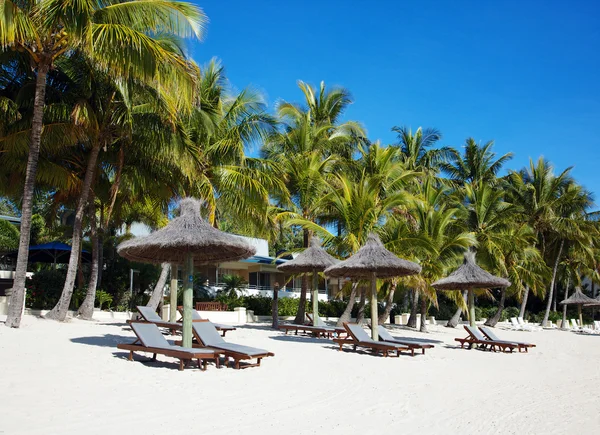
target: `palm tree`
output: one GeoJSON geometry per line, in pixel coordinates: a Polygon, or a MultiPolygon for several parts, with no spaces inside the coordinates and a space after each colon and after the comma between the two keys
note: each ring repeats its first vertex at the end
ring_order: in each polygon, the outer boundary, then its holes
{"type": "Polygon", "coordinates": [[[266,106],[261,95],[249,87],[238,93],[230,93],[226,88],[226,78],[222,65],[214,59],[203,68],[199,85],[200,103],[193,111],[186,125],[187,133],[198,154],[195,159],[190,182],[190,192],[203,199],[207,206],[209,222],[218,227],[220,217],[236,222],[246,234],[260,235],[268,226],[266,222],[270,204],[270,196],[278,194],[284,198],[286,194],[284,175],[277,165],[265,159],[247,157],[246,150],[258,143],[263,142],[275,132],[276,121],[266,113],[266,106]]]}
{"type": "MultiPolygon", "coordinates": [[[[565,239],[569,234],[578,238],[577,233],[582,234],[574,220],[589,207],[591,199],[587,193],[574,191],[568,186],[573,186],[574,182],[570,175],[571,167],[556,175],[554,174],[552,165],[540,156],[537,162],[530,161],[529,167],[517,172],[511,172],[508,178],[511,201],[519,204],[523,211],[522,215],[535,234],[535,243],[546,263],[553,270],[546,295],[547,299],[547,304],[542,326],[546,325],[550,311],[558,269],[565,245],[565,239]],[[572,195],[565,195],[569,190],[572,195]]],[[[522,301],[526,302],[529,289],[526,287],[522,301]]],[[[524,304],[520,310],[524,312],[524,304]]]]}
{"type": "MultiPolygon", "coordinates": [[[[61,0],[45,0],[38,2],[16,2],[5,0],[0,5],[0,45],[3,51],[12,50],[27,58],[36,74],[36,81],[28,159],[22,202],[21,232],[17,264],[6,324],[11,327],[19,327],[24,296],[24,288],[30,232],[32,200],[40,148],[47,76],[49,71],[61,56],[76,48],[86,53],[93,61],[112,74],[162,82],[163,78],[174,79],[181,84],[192,84],[188,74],[189,66],[172,49],[159,35],[171,35],[175,37],[200,36],[205,18],[201,10],[193,5],[168,1],[108,1],[86,0],[76,3],[65,3],[61,0]]],[[[183,85],[178,96],[190,96],[183,85]]]]}
{"type": "MultiPolygon", "coordinates": [[[[362,129],[355,122],[337,123],[339,117],[350,101],[347,92],[342,90],[327,92],[323,82],[317,99],[316,90],[300,81],[299,85],[305,97],[306,107],[291,103],[283,102],[278,106],[278,115],[283,124],[283,129],[273,134],[262,148],[262,156],[276,164],[281,170],[287,189],[285,196],[274,195],[277,205],[287,211],[279,214],[279,219],[286,220],[290,217],[299,218],[316,224],[319,216],[316,204],[327,194],[329,187],[327,182],[336,166],[343,160],[352,156],[360,137],[364,136],[362,129]]],[[[302,282],[299,308],[295,320],[296,324],[304,322],[307,281],[304,275],[302,282]]],[[[305,227],[303,237],[303,246],[307,248],[311,230],[305,227]]]]}
{"type": "Polygon", "coordinates": [[[438,184],[433,177],[427,177],[421,186],[408,207],[414,223],[407,225],[406,219],[396,217],[386,227],[392,226],[393,230],[389,246],[392,251],[404,257],[408,256],[418,259],[423,271],[418,275],[406,278],[406,283],[420,293],[421,309],[421,320],[420,329],[422,333],[426,331],[426,319],[428,300],[437,304],[436,294],[429,285],[440,277],[451,267],[455,266],[464,250],[477,242],[474,235],[463,229],[457,217],[459,210],[448,206],[447,201],[448,187],[438,184]]]}
{"type": "Polygon", "coordinates": [[[462,156],[456,152],[449,154],[449,161],[441,163],[442,170],[449,175],[451,179],[459,183],[470,183],[474,185],[482,183],[496,183],[498,174],[505,163],[512,159],[513,153],[507,153],[497,158],[495,153],[491,150],[494,144],[491,140],[481,146],[472,138],[467,138],[464,148],[464,152],[462,156]]]}
{"type": "Polygon", "coordinates": [[[424,129],[420,127],[413,133],[411,129],[407,127],[394,126],[391,130],[397,133],[398,146],[402,156],[402,160],[407,170],[436,174],[439,169],[439,165],[453,154],[453,150],[449,147],[433,148],[442,137],[441,133],[437,129],[429,128],[424,129]]]}

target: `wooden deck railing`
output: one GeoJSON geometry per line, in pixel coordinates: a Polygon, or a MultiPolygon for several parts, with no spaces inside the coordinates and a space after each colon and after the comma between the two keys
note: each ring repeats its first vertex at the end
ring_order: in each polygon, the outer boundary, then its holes
{"type": "Polygon", "coordinates": [[[227,311],[227,304],[224,304],[220,302],[196,302],[195,307],[196,311],[227,311]]]}

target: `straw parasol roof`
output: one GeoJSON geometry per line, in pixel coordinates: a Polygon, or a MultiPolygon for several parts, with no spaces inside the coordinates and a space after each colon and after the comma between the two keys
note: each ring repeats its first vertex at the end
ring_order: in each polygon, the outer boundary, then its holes
{"type": "Polygon", "coordinates": [[[366,244],[358,250],[353,256],[344,261],[329,267],[325,270],[325,274],[332,277],[369,278],[373,272],[379,278],[383,278],[412,275],[420,273],[421,267],[417,264],[413,262],[399,258],[385,248],[377,235],[372,233],[368,236],[366,244]]]}
{"type": "Polygon", "coordinates": [[[583,294],[580,287],[576,287],[575,292],[568,298],[560,302],[560,304],[567,305],[590,305],[588,306],[596,305],[600,305],[600,301],[596,299],[591,298],[583,294]]]}
{"type": "Polygon", "coordinates": [[[322,271],[340,261],[328,254],[321,246],[319,239],[316,237],[312,237],[310,241],[310,246],[292,260],[277,266],[277,269],[284,272],[293,273],[311,272],[315,270],[322,271]]]}
{"type": "Polygon", "coordinates": [[[137,237],[122,243],[118,246],[117,250],[120,255],[132,261],[152,263],[162,263],[167,262],[183,264],[188,254],[193,254],[194,264],[198,265],[245,259],[255,254],[255,248],[240,237],[223,232],[211,226],[200,215],[201,202],[193,198],[187,198],[180,201],[181,214],[164,227],[147,236],[137,237]]]}
{"type": "Polygon", "coordinates": [[[463,264],[450,275],[435,282],[431,285],[438,290],[463,290],[485,288],[500,288],[511,286],[511,282],[503,278],[497,277],[485,271],[476,264],[474,251],[470,250],[465,252],[463,264]]]}

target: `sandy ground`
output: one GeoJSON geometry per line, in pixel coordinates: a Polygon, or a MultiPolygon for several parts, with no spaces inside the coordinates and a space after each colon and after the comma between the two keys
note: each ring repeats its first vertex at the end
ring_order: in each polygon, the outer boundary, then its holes
{"type": "Polygon", "coordinates": [[[129,341],[134,334],[123,324],[75,321],[60,323],[25,316],[22,329],[10,329],[0,325],[0,434],[176,434],[355,434],[422,433],[433,434],[563,434],[576,428],[581,435],[600,432],[600,336],[584,336],[562,331],[521,332],[497,330],[502,338],[534,342],[538,346],[527,354],[504,354],[456,348],[454,338],[466,334],[436,325],[428,335],[397,328],[394,335],[430,340],[436,347],[423,356],[392,358],[377,357],[364,353],[338,352],[328,340],[283,335],[262,325],[248,325],[228,334],[227,340],[271,350],[277,356],[263,360],[262,367],[241,370],[209,368],[205,373],[194,368],[179,372],[175,361],[162,357],[152,363],[126,361],[127,353],[116,349],[116,343],[129,341]]]}

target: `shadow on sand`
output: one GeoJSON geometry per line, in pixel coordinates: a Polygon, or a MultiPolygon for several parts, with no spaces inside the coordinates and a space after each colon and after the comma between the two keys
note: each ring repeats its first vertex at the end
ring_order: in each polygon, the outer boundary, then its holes
{"type": "Polygon", "coordinates": [[[301,335],[285,335],[284,334],[275,336],[268,337],[273,340],[286,342],[305,343],[312,343],[329,344],[331,340],[324,338],[317,338],[313,336],[301,335]]]}
{"type": "Polygon", "coordinates": [[[111,334],[106,334],[101,336],[76,337],[71,339],[71,342],[84,345],[104,347],[115,347],[121,343],[130,343],[133,341],[131,337],[117,335],[111,334]]]}

